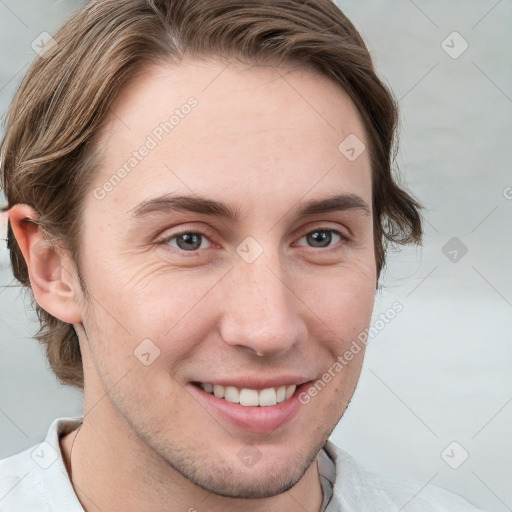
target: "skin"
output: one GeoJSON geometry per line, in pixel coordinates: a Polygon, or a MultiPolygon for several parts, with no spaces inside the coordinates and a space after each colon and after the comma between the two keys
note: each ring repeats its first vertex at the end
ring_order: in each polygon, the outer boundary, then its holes
{"type": "Polygon", "coordinates": [[[190,393],[190,381],[214,382],[227,376],[271,377],[297,374],[316,382],[370,323],[375,296],[376,278],[371,208],[371,170],[368,152],[350,162],[337,147],[351,133],[367,143],[358,111],[345,92],[335,83],[309,69],[263,66],[253,67],[187,58],[178,67],[156,66],[124,90],[97,139],[103,157],[89,194],[84,197],[81,274],[89,296],[84,296],[78,284],[77,270],[66,251],[46,244],[41,230],[22,219],[37,217],[30,207],[18,204],[9,211],[13,230],[29,267],[32,286],[38,303],[56,317],[75,326],[80,339],[85,377],[83,427],[62,439],[63,454],[69,469],[71,443],[76,439],[71,460],[74,489],[85,510],[208,511],[319,510],[322,497],[315,457],[345,411],[355,389],[363,360],[364,348],[290,421],[270,432],[253,433],[226,423],[206,410],[190,393]],[[166,193],[197,194],[238,207],[241,215],[237,222],[204,214],[161,211],[134,220],[132,212],[141,202],[166,193]],[[101,201],[92,194],[124,163],[154,129],[192,95],[199,104],[101,201]],[[294,213],[300,202],[328,197],[336,193],[358,194],[370,207],[370,214],[359,209],[321,213],[300,218],[294,213]],[[171,236],[181,229],[204,233],[199,248],[187,251],[171,236]],[[264,252],[250,264],[235,251],[248,235],[255,239],[264,252]],[[161,354],[147,367],[133,353],[144,339],[151,339],[161,354]],[[335,229],[352,238],[347,242],[335,236],[316,246],[310,234],[327,229],[335,229]],[[237,454],[250,443],[262,457],[248,468],[237,454]]]}

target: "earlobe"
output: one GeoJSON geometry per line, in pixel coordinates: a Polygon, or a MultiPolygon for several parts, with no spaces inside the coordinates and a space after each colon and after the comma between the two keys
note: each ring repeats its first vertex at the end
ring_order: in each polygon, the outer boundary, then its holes
{"type": "Polygon", "coordinates": [[[37,215],[33,208],[27,205],[16,204],[9,211],[9,220],[13,234],[25,260],[28,270],[32,289],[36,300],[40,306],[53,316],[64,322],[72,324],[80,323],[82,319],[80,305],[80,289],[74,266],[64,253],[47,239],[37,223],[37,215]]]}

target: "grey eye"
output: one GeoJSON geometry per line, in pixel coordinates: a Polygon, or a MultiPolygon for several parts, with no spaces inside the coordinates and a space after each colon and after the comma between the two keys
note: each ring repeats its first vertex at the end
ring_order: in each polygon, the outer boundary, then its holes
{"type": "Polygon", "coordinates": [[[318,229],[309,233],[300,239],[301,240],[305,238],[308,244],[313,247],[325,248],[330,246],[333,240],[333,236],[338,238],[338,240],[334,240],[336,244],[336,242],[342,239],[341,235],[338,231],[330,229],[318,229]]]}
{"type": "Polygon", "coordinates": [[[170,238],[167,243],[172,246],[185,251],[194,251],[199,249],[204,248],[203,243],[206,239],[205,235],[201,233],[193,232],[184,232],[175,235],[170,238]],[[174,241],[176,241],[176,245],[173,244],[174,241]]]}

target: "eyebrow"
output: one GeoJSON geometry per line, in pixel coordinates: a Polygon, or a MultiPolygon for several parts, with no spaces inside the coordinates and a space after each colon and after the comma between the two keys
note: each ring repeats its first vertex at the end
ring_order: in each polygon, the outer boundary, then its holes
{"type": "MultiPolygon", "coordinates": [[[[240,208],[221,202],[196,195],[190,196],[169,194],[146,200],[130,210],[134,219],[153,213],[189,212],[224,218],[236,222],[240,219],[240,208]]],[[[367,203],[359,196],[355,194],[340,194],[330,197],[307,201],[299,205],[295,212],[298,218],[335,211],[360,210],[366,215],[371,215],[371,210],[367,203]]]]}

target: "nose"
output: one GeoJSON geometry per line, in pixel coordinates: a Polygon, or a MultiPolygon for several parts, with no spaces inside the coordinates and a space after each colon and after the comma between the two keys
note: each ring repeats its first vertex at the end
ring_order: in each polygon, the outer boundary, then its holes
{"type": "Polygon", "coordinates": [[[302,303],[294,293],[292,285],[289,281],[289,272],[283,271],[279,265],[270,266],[264,259],[249,263],[242,262],[233,268],[226,283],[226,299],[223,310],[224,314],[221,323],[221,335],[224,342],[233,346],[245,347],[260,356],[275,356],[284,354],[294,348],[307,334],[306,326],[300,314],[302,303]]]}

